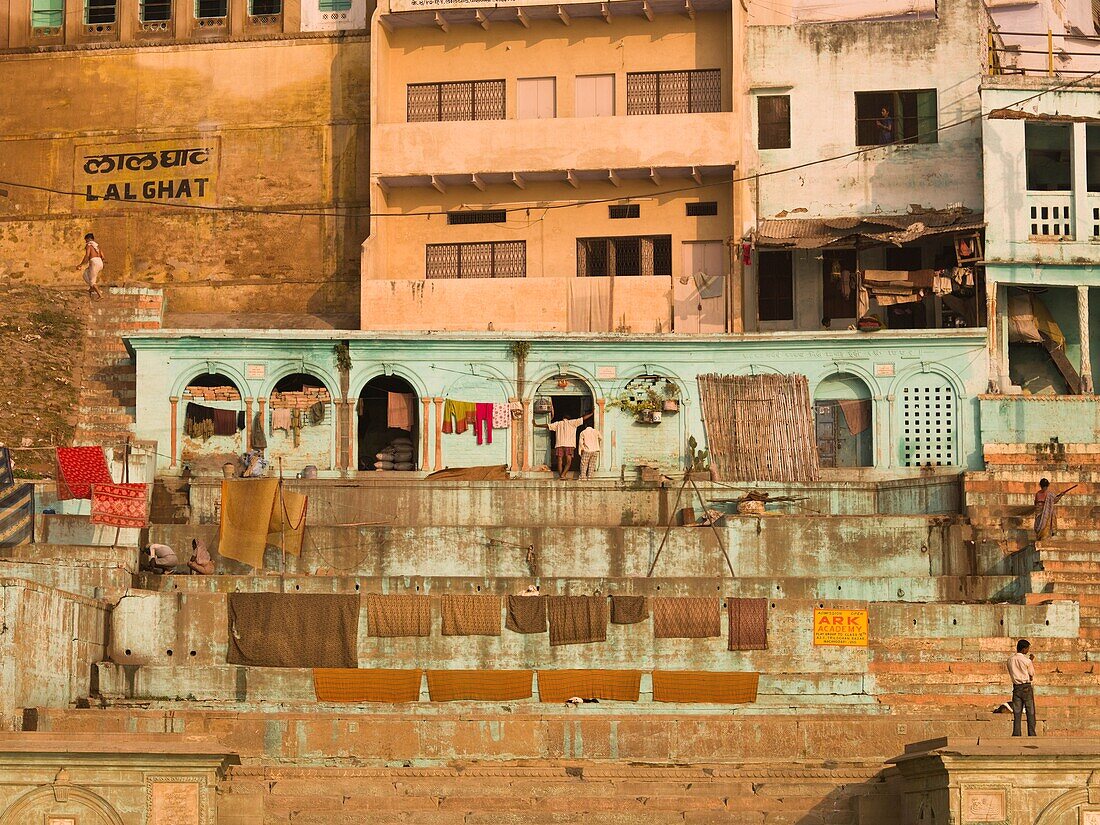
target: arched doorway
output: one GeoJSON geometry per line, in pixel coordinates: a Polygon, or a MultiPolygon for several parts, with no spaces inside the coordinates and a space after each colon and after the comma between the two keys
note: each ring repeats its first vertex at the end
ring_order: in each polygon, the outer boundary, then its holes
{"type": "Polygon", "coordinates": [[[245,414],[241,393],[232,379],[222,373],[203,373],[188,381],[181,395],[183,407],[180,459],[196,474],[218,469],[228,461],[233,461],[244,449],[245,414]]]}
{"type": "Polygon", "coordinates": [[[412,385],[402,377],[390,375],[379,375],[367,382],[360,394],[357,405],[358,470],[411,471],[418,469],[418,446],[420,442],[419,399],[412,385]]]}
{"type": "MultiPolygon", "coordinates": [[[[591,414],[578,429],[577,436],[586,428],[595,424],[594,397],[588,383],[578,377],[561,375],[544,380],[536,391],[534,407],[533,464],[537,467],[541,464],[556,470],[554,455],[554,437],[545,426],[555,420],[583,418],[591,414]]],[[[578,471],[580,466],[579,455],[575,454],[568,471],[578,471]]]]}
{"type": "Polygon", "coordinates": [[[267,415],[267,446],[265,455],[274,468],[278,468],[281,459],[283,469],[297,470],[309,465],[331,469],[333,449],[334,418],[331,394],[321,379],[307,373],[294,373],[279,379],[271,393],[267,415]]]}
{"type": "Polygon", "coordinates": [[[868,467],[874,465],[873,424],[873,405],[869,388],[863,380],[851,374],[836,374],[824,379],[818,386],[814,395],[815,426],[820,465],[824,467],[868,467]]]}

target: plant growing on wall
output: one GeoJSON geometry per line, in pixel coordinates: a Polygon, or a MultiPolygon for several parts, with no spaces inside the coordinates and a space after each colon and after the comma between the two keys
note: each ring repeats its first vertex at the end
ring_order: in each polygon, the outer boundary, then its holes
{"type": "Polygon", "coordinates": [[[616,407],[633,416],[635,420],[644,423],[660,423],[663,400],[653,388],[646,388],[643,393],[636,393],[624,392],[615,400],[611,402],[611,406],[616,407]]]}
{"type": "Polygon", "coordinates": [[[350,348],[347,342],[339,342],[332,347],[337,368],[343,372],[351,371],[352,363],[350,352],[350,348]]]}
{"type": "Polygon", "coordinates": [[[691,472],[704,472],[709,471],[709,450],[699,450],[697,441],[693,435],[688,440],[690,468],[691,472]]]}
{"type": "Polygon", "coordinates": [[[524,341],[513,341],[509,347],[510,354],[514,360],[518,362],[526,360],[531,348],[530,342],[524,341]]]}

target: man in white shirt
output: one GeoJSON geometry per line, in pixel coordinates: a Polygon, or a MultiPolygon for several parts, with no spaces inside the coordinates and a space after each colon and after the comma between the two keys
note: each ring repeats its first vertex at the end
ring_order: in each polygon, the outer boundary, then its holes
{"type": "Polygon", "coordinates": [[[1021,728],[1022,714],[1026,710],[1027,718],[1028,737],[1036,736],[1036,713],[1033,688],[1034,674],[1033,658],[1029,655],[1030,645],[1028,640],[1022,639],[1017,642],[1016,651],[1008,660],[1007,668],[1013,687],[1012,693],[1013,729],[1012,737],[1022,736],[1021,728]]]}
{"type": "MultiPolygon", "coordinates": [[[[594,413],[590,412],[578,418],[570,419],[562,419],[543,425],[554,434],[555,442],[555,454],[558,474],[561,479],[565,478],[571,467],[577,443],[577,431],[586,419],[592,418],[594,413]]],[[[551,405],[551,417],[553,417],[553,409],[551,405]]]]}
{"type": "Polygon", "coordinates": [[[602,434],[594,427],[589,427],[580,432],[579,447],[581,459],[580,479],[591,479],[595,470],[599,465],[602,442],[602,434]]]}

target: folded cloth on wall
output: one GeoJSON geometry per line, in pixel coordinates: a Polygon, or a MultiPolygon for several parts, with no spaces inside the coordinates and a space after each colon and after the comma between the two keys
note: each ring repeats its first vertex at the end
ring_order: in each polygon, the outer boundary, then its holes
{"type": "Polygon", "coordinates": [[[280,429],[288,431],[291,429],[292,417],[292,410],[288,408],[273,408],[271,411],[272,430],[280,429]]]}
{"type": "Polygon", "coordinates": [[[460,468],[449,468],[428,474],[427,479],[436,480],[470,481],[493,480],[507,480],[507,465],[491,465],[460,468]]]}
{"type": "Polygon", "coordinates": [[[357,664],[357,634],[360,598],[356,595],[334,594],[264,593],[232,593],[228,595],[229,646],[227,662],[231,664],[266,667],[319,668],[354,668],[357,664]]]}
{"type": "Polygon", "coordinates": [[[412,394],[405,393],[387,392],[387,427],[411,431],[415,413],[414,408],[416,397],[412,394]]]}
{"type": "Polygon", "coordinates": [[[7,447],[0,447],[0,490],[14,485],[14,476],[11,463],[10,452],[7,447]]]}
{"type": "Polygon", "coordinates": [[[547,632],[547,611],[545,598],[538,596],[527,596],[507,595],[506,628],[513,632],[524,634],[543,633],[547,632]]]}
{"type": "Polygon", "coordinates": [[[728,624],[728,650],[767,650],[767,618],[768,600],[763,598],[727,598],[728,624]]]}
{"type": "Polygon", "coordinates": [[[547,610],[551,646],[599,642],[606,641],[608,617],[608,602],[605,596],[547,596],[547,610]]]}
{"type": "Polygon", "coordinates": [[[528,699],[532,696],[532,683],[533,671],[527,670],[427,670],[427,681],[430,698],[432,702],[463,700],[490,701],[504,701],[528,699]]]}
{"type": "Polygon", "coordinates": [[[380,669],[316,668],[313,672],[316,699],[320,702],[347,703],[370,702],[397,703],[415,702],[419,700],[422,670],[416,669],[380,669]]]}
{"type": "Polygon", "coordinates": [[[721,603],[718,597],[655,597],[651,599],[654,634],[654,638],[698,638],[719,637],[721,633],[721,603]]]}
{"type": "Polygon", "coordinates": [[[239,561],[257,569],[261,569],[276,496],[280,482],[278,478],[247,478],[243,479],[223,479],[222,487],[218,552],[221,556],[239,561]]]}
{"type": "Polygon", "coordinates": [[[262,413],[256,412],[253,419],[249,445],[252,450],[264,450],[267,446],[267,442],[262,413]]]}
{"type": "Polygon", "coordinates": [[[857,435],[868,429],[871,423],[871,399],[862,399],[860,400],[840,400],[836,402],[841,411],[848,429],[852,435],[857,435]]]}
{"type": "Polygon", "coordinates": [[[756,701],[759,673],[751,672],[662,671],[652,671],[653,700],[663,702],[723,704],[751,703],[756,701]]]}
{"type": "Polygon", "coordinates": [[[443,595],[441,601],[442,636],[490,635],[498,637],[501,633],[501,600],[499,596],[489,595],[443,595]]]}
{"type": "Polygon", "coordinates": [[[266,543],[278,547],[286,552],[300,557],[304,534],[308,499],[306,495],[288,490],[281,483],[272,508],[266,539],[266,543]]]}
{"type": "Polygon", "coordinates": [[[634,624],[645,620],[648,616],[646,597],[642,596],[622,595],[611,595],[611,624],[634,624]]]}
{"type": "Polygon", "coordinates": [[[422,595],[398,595],[366,594],[367,616],[367,636],[376,637],[429,636],[431,628],[430,597],[422,595]]]}
{"type": "Polygon", "coordinates": [[[640,688],[641,670],[563,669],[561,670],[538,670],[539,701],[544,702],[564,702],[572,697],[591,698],[616,701],[638,701],[640,688]]]}
{"type": "Polygon", "coordinates": [[[148,526],[148,485],[143,483],[126,483],[122,484],[91,484],[91,512],[90,523],[123,528],[140,528],[148,526]]]}
{"type": "Polygon", "coordinates": [[[113,482],[102,446],[56,448],[57,476],[57,500],[80,499],[91,499],[91,484],[109,484],[113,482]]]}
{"type": "Polygon", "coordinates": [[[29,484],[0,488],[0,547],[9,547],[34,542],[34,486],[29,484]]]}

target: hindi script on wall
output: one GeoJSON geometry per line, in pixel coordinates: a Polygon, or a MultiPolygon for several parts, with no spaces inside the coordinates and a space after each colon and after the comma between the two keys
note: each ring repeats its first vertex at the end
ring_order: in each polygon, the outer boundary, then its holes
{"type": "Polygon", "coordinates": [[[215,202],[219,155],[219,138],[211,136],[165,140],[109,144],[88,144],[76,147],[74,177],[75,191],[80,195],[80,206],[84,208],[111,208],[143,202],[155,202],[184,205],[207,205],[215,202]]]}

